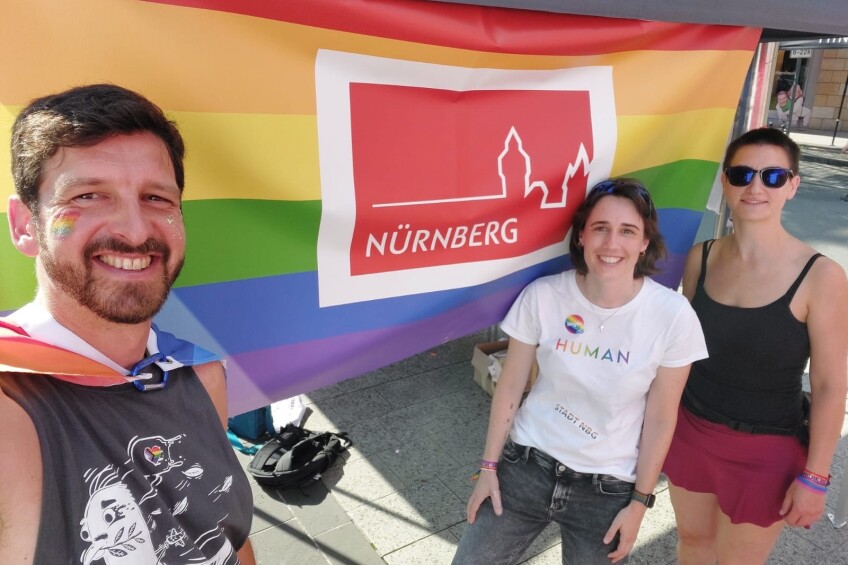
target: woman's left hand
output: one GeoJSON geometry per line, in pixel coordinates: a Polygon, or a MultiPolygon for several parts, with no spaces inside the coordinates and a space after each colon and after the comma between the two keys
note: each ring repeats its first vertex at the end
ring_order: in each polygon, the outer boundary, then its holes
{"type": "Polygon", "coordinates": [[[802,527],[809,527],[820,519],[825,507],[826,497],[824,493],[818,493],[806,488],[797,481],[793,481],[786,493],[780,513],[786,523],[791,526],[802,527]]]}
{"type": "Polygon", "coordinates": [[[608,555],[612,563],[616,563],[626,557],[632,549],[635,543],[642,520],[647,509],[647,507],[638,502],[632,502],[617,514],[603,540],[605,544],[609,544],[614,540],[617,533],[619,534],[619,539],[617,548],[608,555]]]}

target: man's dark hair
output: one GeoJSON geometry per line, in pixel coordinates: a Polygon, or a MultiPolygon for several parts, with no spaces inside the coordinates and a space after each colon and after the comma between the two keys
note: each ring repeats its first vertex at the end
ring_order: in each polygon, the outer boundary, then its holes
{"type": "Polygon", "coordinates": [[[797,175],[799,172],[799,168],[801,152],[799,146],[787,135],[778,129],[765,127],[751,130],[738,137],[728,145],[722,165],[722,171],[729,166],[738,150],[745,146],[754,145],[770,145],[778,147],[784,150],[789,160],[792,172],[797,175]]]}
{"type": "Polygon", "coordinates": [[[656,208],[647,190],[641,182],[632,178],[616,178],[599,183],[592,188],[576,212],[572,222],[572,230],[569,246],[572,265],[579,274],[586,275],[588,270],[582,247],[579,243],[580,236],[593,209],[602,198],[612,196],[624,198],[632,202],[643,221],[644,227],[644,237],[650,240],[644,254],[640,255],[634,270],[634,277],[651,275],[657,272],[656,262],[665,256],[666,248],[659,228],[656,208]]]}
{"type": "Polygon", "coordinates": [[[37,217],[38,189],[41,181],[44,163],[63,147],[92,146],[114,135],[149,132],[160,138],[167,148],[174,169],[176,184],[182,192],[184,185],[184,143],[175,123],[169,120],[160,108],[136,92],[111,84],[96,84],[73,88],[63,92],[35,99],[17,116],[12,129],[11,148],[12,175],[18,197],[37,217]]]}

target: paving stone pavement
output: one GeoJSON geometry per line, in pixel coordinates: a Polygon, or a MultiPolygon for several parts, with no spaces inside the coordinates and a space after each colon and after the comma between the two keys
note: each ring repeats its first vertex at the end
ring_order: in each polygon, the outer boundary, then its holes
{"type": "MultiPolygon", "coordinates": [[[[465,524],[464,507],[472,485],[471,480],[485,440],[490,397],[473,382],[470,361],[474,344],[491,340],[493,330],[486,330],[448,343],[395,364],[305,395],[308,429],[347,431],[355,444],[315,485],[305,490],[280,492],[253,484],[255,512],[251,538],[260,564],[315,565],[448,565],[465,524]]],[[[848,268],[848,204],[839,198],[848,192],[848,156],[839,152],[846,141],[843,135],[832,148],[829,136],[792,132],[792,136],[803,146],[802,189],[784,212],[789,229],[848,268]]],[[[848,565],[848,526],[837,530],[826,518],[809,530],[785,529],[769,561],[769,565],[848,565]]],[[[630,560],[631,565],[669,565],[675,563],[676,532],[667,487],[660,482],[656,507],[648,512],[630,560]]],[[[523,563],[530,565],[561,564],[558,530],[548,528],[526,552],[523,563]]],[[[828,512],[834,512],[848,465],[848,424],[844,425],[833,467],[834,483],[827,501],[828,512]]],[[[250,457],[238,454],[246,467],[250,457]]]]}

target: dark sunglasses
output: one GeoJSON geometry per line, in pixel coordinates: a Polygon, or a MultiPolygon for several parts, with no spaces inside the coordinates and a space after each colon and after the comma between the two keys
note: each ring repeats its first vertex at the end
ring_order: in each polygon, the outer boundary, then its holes
{"type": "MultiPolygon", "coordinates": [[[[617,183],[612,180],[607,180],[599,183],[592,187],[588,194],[587,199],[595,195],[608,194],[612,194],[616,193],[617,183]]],[[[654,206],[649,193],[642,185],[634,183],[630,183],[621,186],[629,186],[635,188],[638,194],[648,206],[648,212],[650,216],[654,211],[654,206]]]]}
{"type": "Polygon", "coordinates": [[[748,186],[753,180],[756,175],[759,175],[761,181],[764,186],[774,189],[781,188],[794,174],[792,170],[780,167],[770,167],[759,170],[746,166],[732,166],[726,168],[724,172],[726,177],[731,185],[738,187],[748,186]]]}

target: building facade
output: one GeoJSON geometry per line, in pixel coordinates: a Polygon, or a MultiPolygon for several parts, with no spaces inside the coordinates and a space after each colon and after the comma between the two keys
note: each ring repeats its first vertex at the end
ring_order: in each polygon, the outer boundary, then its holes
{"type": "Polygon", "coordinates": [[[848,132],[848,97],[845,92],[848,87],[848,37],[810,42],[796,42],[776,45],[771,52],[772,65],[771,88],[769,95],[765,123],[777,127],[787,127],[791,115],[791,130],[804,129],[830,133],[837,132],[848,132]]]}

